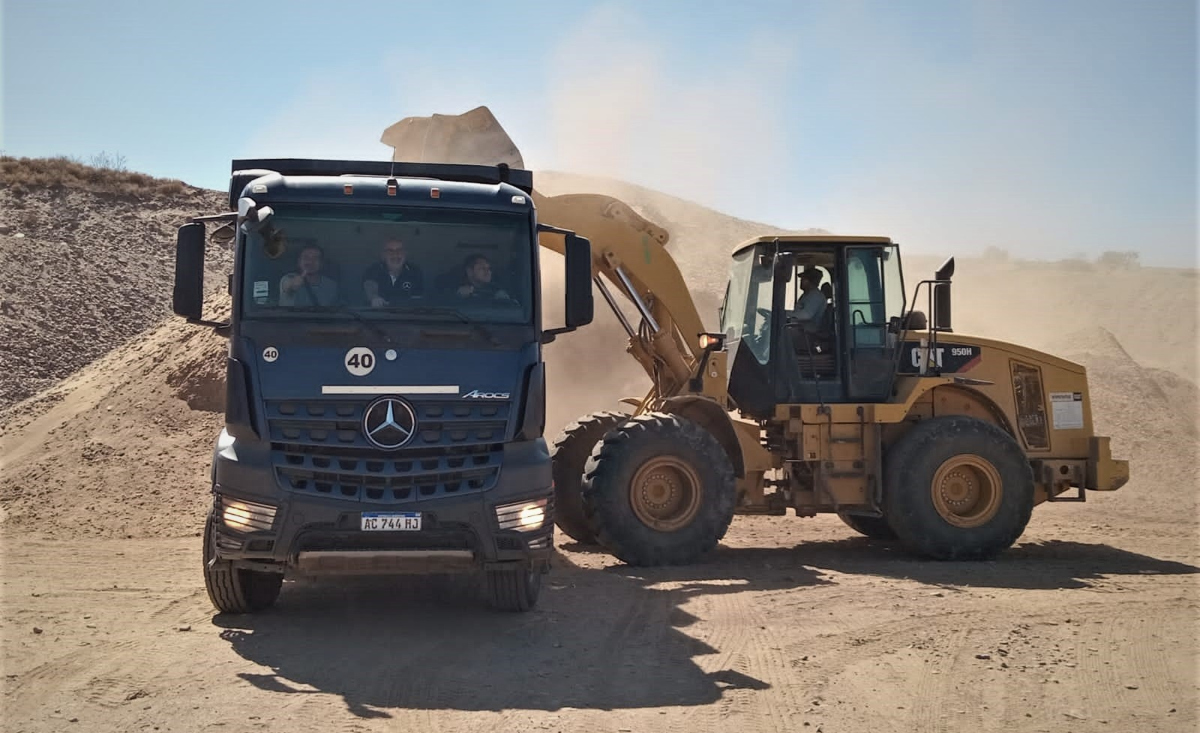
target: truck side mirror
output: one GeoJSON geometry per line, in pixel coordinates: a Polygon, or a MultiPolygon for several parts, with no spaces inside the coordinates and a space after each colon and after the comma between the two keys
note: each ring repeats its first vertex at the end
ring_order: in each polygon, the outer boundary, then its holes
{"type": "Polygon", "coordinates": [[[591,250],[589,240],[569,232],[565,237],[565,259],[566,293],[565,323],[567,328],[572,329],[591,323],[594,313],[591,250]]]}
{"type": "Polygon", "coordinates": [[[205,252],[205,227],[203,223],[196,222],[183,225],[178,229],[173,297],[173,312],[189,320],[200,320],[202,311],[205,252]]]}

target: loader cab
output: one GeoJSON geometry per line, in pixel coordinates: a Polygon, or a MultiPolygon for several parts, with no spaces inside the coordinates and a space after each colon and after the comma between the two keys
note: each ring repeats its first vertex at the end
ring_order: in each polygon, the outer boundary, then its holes
{"type": "Polygon", "coordinates": [[[905,300],[898,247],[883,237],[792,237],[764,238],[747,243],[735,251],[720,322],[731,357],[729,393],[745,414],[764,420],[774,415],[776,405],[805,403],[880,402],[889,398],[896,369],[899,323],[904,312],[905,300]]]}

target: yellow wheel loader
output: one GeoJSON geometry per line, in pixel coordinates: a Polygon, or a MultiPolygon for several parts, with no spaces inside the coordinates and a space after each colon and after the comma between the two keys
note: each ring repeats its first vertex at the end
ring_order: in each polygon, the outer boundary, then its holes
{"type": "MultiPolygon", "coordinates": [[[[1049,501],[1084,501],[1087,491],[1115,491],[1128,481],[1128,462],[1112,458],[1108,437],[1095,435],[1086,371],[1081,365],[1017,345],[956,333],[951,328],[953,257],[932,278],[906,285],[898,245],[884,236],[765,236],[733,246],[718,333],[707,333],[677,264],[665,248],[669,234],[614,198],[589,194],[546,197],[532,193],[541,220],[591,240],[594,283],[628,334],[628,352],[644,367],[652,385],[645,395],[625,400],[631,411],[590,414],[568,427],[553,446],[557,526],[576,540],[597,543],[627,564],[642,565],[692,563],[719,543],[736,514],[812,516],[832,512],[864,536],[897,540],[917,555],[940,559],[987,559],[1010,547],[1023,532],[1035,505],[1049,501]]],[[[396,159],[483,163],[479,146],[470,150],[471,160],[454,160],[466,130],[475,130],[506,160],[520,154],[484,107],[460,116],[435,116],[433,124],[390,127],[396,159]],[[400,128],[421,141],[419,151],[403,143],[400,128]]],[[[540,244],[562,254],[563,237],[546,231],[540,244]]]]}

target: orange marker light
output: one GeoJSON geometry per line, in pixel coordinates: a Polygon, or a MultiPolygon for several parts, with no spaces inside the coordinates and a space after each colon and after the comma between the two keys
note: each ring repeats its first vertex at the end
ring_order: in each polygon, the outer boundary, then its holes
{"type": "Polygon", "coordinates": [[[387,196],[397,196],[397,185],[393,183],[392,184],[388,184],[387,189],[387,196]]]}
{"type": "Polygon", "coordinates": [[[435,187],[430,190],[431,199],[432,198],[436,199],[440,198],[440,189],[435,187]]]}
{"type": "Polygon", "coordinates": [[[344,195],[353,195],[353,185],[348,183],[344,185],[344,195]]]}

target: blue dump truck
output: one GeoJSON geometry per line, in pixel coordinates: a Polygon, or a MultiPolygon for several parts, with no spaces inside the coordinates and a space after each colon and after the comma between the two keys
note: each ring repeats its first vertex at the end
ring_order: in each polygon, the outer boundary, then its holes
{"type": "Polygon", "coordinates": [[[545,424],[545,368],[542,347],[557,335],[590,323],[593,311],[590,243],[576,233],[538,223],[531,171],[496,166],[292,159],[232,161],[228,212],[194,217],[178,229],[173,311],[191,323],[213,328],[228,337],[225,425],[216,439],[211,474],[213,500],[203,533],[204,579],[211,602],[221,612],[250,613],[274,604],[286,575],[477,573],[497,609],[524,611],[534,607],[553,551],[554,491],[545,424]],[[229,321],[203,318],[205,250],[210,241],[233,247],[229,321]],[[563,255],[565,299],[561,326],[544,328],[539,242],[563,255]]]}

